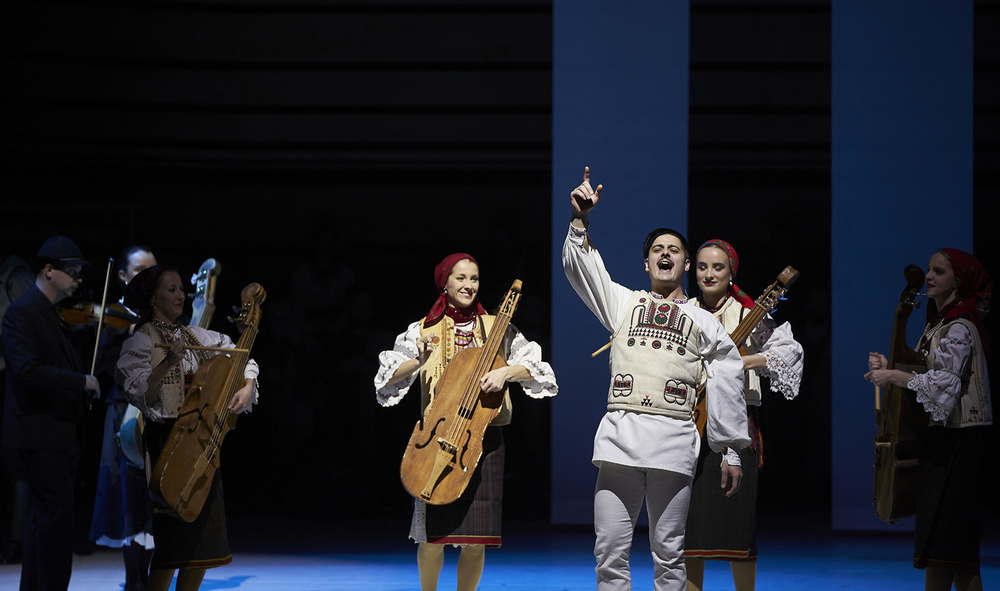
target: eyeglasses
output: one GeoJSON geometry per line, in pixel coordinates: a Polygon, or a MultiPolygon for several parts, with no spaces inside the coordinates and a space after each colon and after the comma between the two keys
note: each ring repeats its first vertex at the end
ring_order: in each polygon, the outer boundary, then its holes
{"type": "Polygon", "coordinates": [[[68,267],[58,266],[53,266],[53,269],[60,271],[75,280],[81,279],[81,270],[79,266],[72,266],[68,267]]]}

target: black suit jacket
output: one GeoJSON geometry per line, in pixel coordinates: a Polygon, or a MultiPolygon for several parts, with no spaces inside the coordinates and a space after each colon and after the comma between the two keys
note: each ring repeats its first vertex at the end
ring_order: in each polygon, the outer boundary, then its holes
{"type": "Polygon", "coordinates": [[[80,355],[63,331],[51,302],[34,284],[30,289],[10,305],[3,318],[2,331],[2,347],[6,365],[7,386],[3,422],[3,444],[9,447],[29,449],[66,449],[77,442],[77,431],[83,415],[83,391],[87,378],[80,370],[80,355]]]}

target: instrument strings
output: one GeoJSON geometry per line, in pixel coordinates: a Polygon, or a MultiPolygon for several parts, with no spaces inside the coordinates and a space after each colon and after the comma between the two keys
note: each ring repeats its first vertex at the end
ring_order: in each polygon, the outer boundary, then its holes
{"type": "Polygon", "coordinates": [[[204,455],[209,456],[218,447],[218,443],[224,432],[224,428],[230,416],[229,404],[235,394],[243,384],[237,377],[243,375],[245,367],[249,357],[249,352],[258,333],[256,326],[251,324],[246,326],[236,347],[247,352],[239,352],[231,355],[236,365],[232,370],[228,393],[225,397],[223,407],[217,417],[212,433],[211,444],[206,446],[204,455]]]}
{"type": "MultiPolygon", "coordinates": [[[[477,361],[473,374],[473,379],[469,382],[463,395],[458,419],[453,423],[448,439],[454,443],[461,432],[471,420],[471,415],[474,410],[474,406],[481,390],[480,381],[492,365],[494,356],[482,354],[477,361]],[[466,413],[462,414],[461,409],[465,409],[466,413]]],[[[506,313],[499,313],[487,341],[483,346],[482,351],[498,351],[500,342],[505,334],[510,318],[506,313]]]]}

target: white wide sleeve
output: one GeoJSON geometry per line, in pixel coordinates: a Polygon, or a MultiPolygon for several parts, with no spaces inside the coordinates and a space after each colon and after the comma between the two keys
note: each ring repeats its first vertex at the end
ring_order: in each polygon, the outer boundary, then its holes
{"type": "Polygon", "coordinates": [[[727,447],[737,451],[750,445],[744,388],[744,376],[743,363],[738,349],[726,332],[722,324],[711,314],[690,304],[683,304],[681,308],[693,318],[701,330],[701,353],[705,361],[707,374],[706,393],[707,420],[706,425],[707,437],[711,450],[723,454],[727,447]]]}
{"type": "Polygon", "coordinates": [[[532,380],[518,381],[525,393],[534,398],[541,398],[555,396],[558,392],[558,387],[555,375],[549,363],[542,361],[542,350],[536,342],[527,340],[517,328],[509,324],[505,340],[505,350],[508,351],[506,363],[510,366],[520,365],[525,367],[531,375],[532,380]]]}
{"type": "Polygon", "coordinates": [[[798,394],[804,368],[804,352],[801,344],[795,340],[790,324],[786,322],[778,326],[770,315],[766,315],[751,334],[751,338],[758,351],[766,360],[766,367],[763,373],[769,378],[771,390],[781,394],[788,400],[794,399],[798,394]]]}
{"type": "Polygon", "coordinates": [[[587,230],[570,226],[562,251],[562,259],[566,276],[573,288],[590,310],[594,313],[605,328],[612,333],[616,330],[623,317],[631,290],[612,281],[597,249],[591,245],[587,245],[587,230]]]}
{"type": "Polygon", "coordinates": [[[396,338],[393,349],[381,352],[378,357],[380,366],[374,380],[377,401],[383,406],[392,406],[398,403],[406,394],[418,375],[418,371],[402,381],[389,385],[388,382],[401,364],[408,360],[418,358],[417,341],[420,335],[420,322],[413,322],[407,330],[396,338]]]}
{"type": "Polygon", "coordinates": [[[931,416],[933,421],[945,421],[951,413],[961,395],[962,376],[970,359],[972,350],[972,337],[965,325],[955,322],[948,330],[947,334],[940,340],[938,349],[935,354],[933,366],[925,373],[916,375],[908,381],[907,388],[915,391],[917,400],[931,416]]]}
{"type": "MultiPolygon", "coordinates": [[[[129,402],[140,410],[145,417],[160,418],[164,417],[163,413],[156,413],[152,408],[147,408],[145,396],[148,388],[147,381],[151,372],[151,358],[152,342],[149,336],[141,332],[136,332],[123,343],[120,356],[115,368],[115,380],[123,388],[129,402]]],[[[156,386],[156,400],[162,400],[162,387],[156,386]]]]}

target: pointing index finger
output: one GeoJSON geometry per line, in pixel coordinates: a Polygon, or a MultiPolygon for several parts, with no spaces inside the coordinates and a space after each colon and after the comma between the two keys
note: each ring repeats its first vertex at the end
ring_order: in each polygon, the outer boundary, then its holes
{"type": "Polygon", "coordinates": [[[588,183],[589,181],[589,176],[590,172],[589,170],[589,166],[585,166],[584,175],[583,179],[584,183],[588,183]]]}

